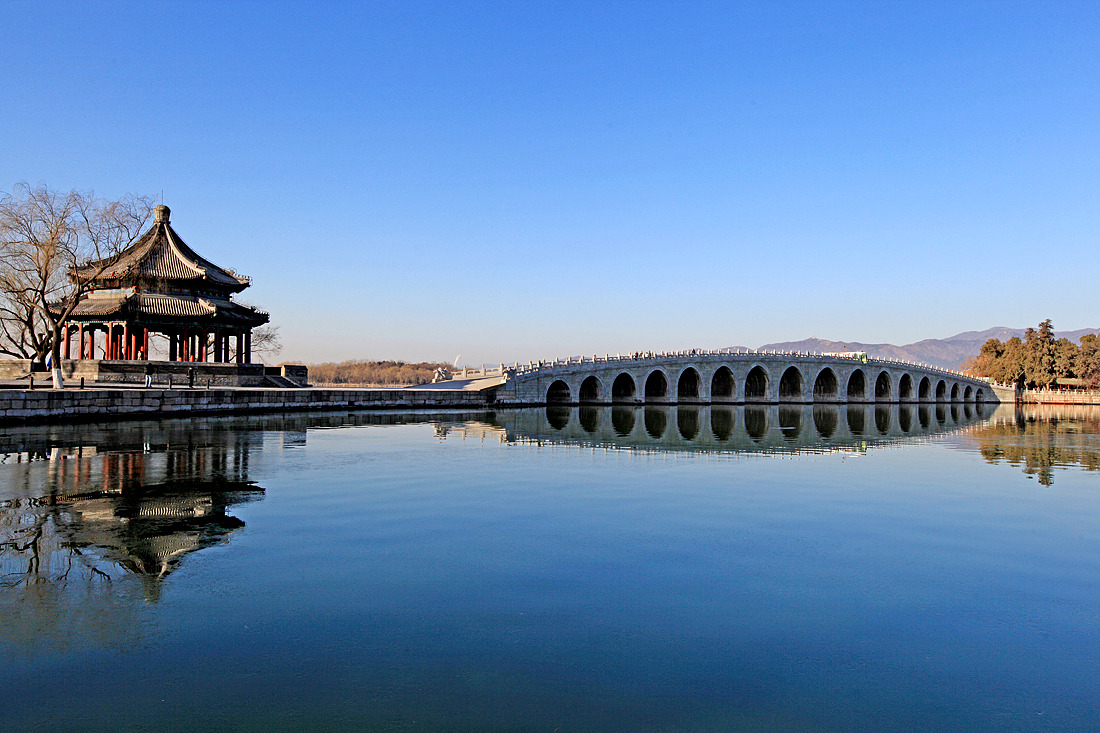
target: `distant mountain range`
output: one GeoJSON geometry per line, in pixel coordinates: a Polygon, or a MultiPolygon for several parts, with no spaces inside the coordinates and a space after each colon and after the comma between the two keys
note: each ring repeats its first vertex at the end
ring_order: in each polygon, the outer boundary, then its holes
{"type": "MultiPolygon", "coordinates": [[[[981,331],[969,331],[943,339],[927,339],[915,343],[899,346],[891,344],[873,344],[845,341],[835,341],[813,338],[796,341],[767,344],[758,348],[764,350],[815,352],[866,351],[870,357],[902,360],[922,363],[949,369],[957,369],[962,363],[978,354],[982,345],[992,337],[1004,341],[1016,336],[1023,337],[1026,329],[1015,329],[1004,327],[996,327],[981,331]]],[[[1067,338],[1077,343],[1084,334],[1100,334],[1100,329],[1081,329],[1073,331],[1056,331],[1056,338],[1067,338]]]]}

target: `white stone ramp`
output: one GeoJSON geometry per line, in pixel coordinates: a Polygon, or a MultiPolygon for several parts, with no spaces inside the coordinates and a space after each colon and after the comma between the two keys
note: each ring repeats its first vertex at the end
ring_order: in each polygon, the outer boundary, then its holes
{"type": "Polygon", "coordinates": [[[499,375],[486,377],[473,377],[465,379],[454,379],[446,381],[420,385],[404,388],[410,390],[432,390],[455,391],[480,391],[501,386],[507,381],[504,377],[499,375]]]}

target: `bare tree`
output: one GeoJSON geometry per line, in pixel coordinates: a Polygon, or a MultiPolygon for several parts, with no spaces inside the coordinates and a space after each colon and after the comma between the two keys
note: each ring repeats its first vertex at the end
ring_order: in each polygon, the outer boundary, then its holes
{"type": "Polygon", "coordinates": [[[108,269],[120,253],[141,235],[152,212],[153,199],[129,195],[116,201],[95,198],[93,194],[75,191],[64,193],[53,191],[43,185],[35,187],[22,183],[17,185],[14,193],[0,196],[0,287],[15,317],[10,329],[32,343],[33,350],[40,358],[43,353],[51,354],[54,387],[63,387],[60,365],[60,348],[62,331],[74,308],[96,278],[108,269]],[[36,341],[36,322],[44,329],[44,345],[33,346],[36,341]],[[19,315],[33,314],[30,321],[19,327],[19,315]]]}
{"type": "Polygon", "coordinates": [[[282,344],[278,326],[265,325],[255,329],[252,333],[251,346],[253,354],[274,359],[282,349],[282,344]]]}

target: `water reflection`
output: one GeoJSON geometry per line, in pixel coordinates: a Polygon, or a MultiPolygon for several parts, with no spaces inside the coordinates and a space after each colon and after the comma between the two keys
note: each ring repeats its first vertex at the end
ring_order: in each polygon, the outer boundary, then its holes
{"type": "Polygon", "coordinates": [[[1007,463],[1020,468],[1027,475],[1036,479],[1040,485],[1049,486],[1053,484],[1056,469],[1079,467],[1087,471],[1100,471],[1100,451],[1096,446],[1096,435],[1100,433],[1100,407],[1052,406],[1029,406],[1018,410],[1008,407],[998,410],[988,422],[966,433],[967,441],[976,447],[989,463],[1007,463]]]}
{"type": "MultiPolygon", "coordinates": [[[[8,588],[48,584],[64,585],[79,580],[110,582],[131,574],[140,579],[145,600],[157,600],[162,582],[189,554],[223,542],[245,523],[226,511],[233,506],[262,497],[263,490],[248,481],[250,454],[260,447],[261,433],[195,429],[187,423],[167,423],[163,426],[124,426],[101,443],[94,429],[85,435],[78,429],[46,435],[3,436],[7,440],[0,455],[5,487],[0,494],[0,586],[8,588]]],[[[284,435],[290,444],[304,439],[304,433],[284,435]]]]}
{"type": "Polygon", "coordinates": [[[497,412],[492,421],[504,429],[507,441],[561,442],[628,448],[691,450],[817,452],[836,449],[860,449],[877,442],[889,442],[948,432],[954,432],[982,419],[979,409],[967,412],[939,408],[936,422],[931,424],[929,406],[893,405],[816,405],[675,406],[603,407],[524,409],[497,412]]]}

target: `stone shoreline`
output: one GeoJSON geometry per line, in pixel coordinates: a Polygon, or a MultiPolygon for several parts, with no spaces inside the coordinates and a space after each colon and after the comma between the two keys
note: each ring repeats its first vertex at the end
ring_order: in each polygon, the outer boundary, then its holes
{"type": "Polygon", "coordinates": [[[182,418],[197,416],[311,410],[485,408],[493,403],[493,391],[429,390],[411,388],[364,390],[316,389],[137,389],[116,389],[96,387],[85,389],[0,390],[0,425],[45,424],[133,419],[182,418]]]}

